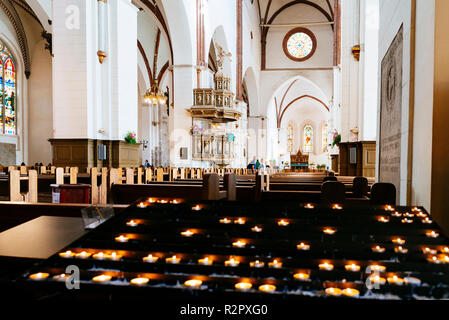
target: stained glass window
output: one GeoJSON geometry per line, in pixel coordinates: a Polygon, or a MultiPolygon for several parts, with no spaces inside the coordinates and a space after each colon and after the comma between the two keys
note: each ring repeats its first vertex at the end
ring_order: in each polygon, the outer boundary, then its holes
{"type": "Polygon", "coordinates": [[[310,125],[305,125],[304,130],[304,152],[307,153],[311,153],[313,150],[313,127],[310,125]]]}
{"type": "Polygon", "coordinates": [[[303,32],[298,32],[293,34],[288,38],[287,43],[287,49],[290,55],[296,58],[301,59],[306,57],[311,54],[314,45],[311,37],[307,34],[303,32]]]}
{"type": "Polygon", "coordinates": [[[4,134],[15,135],[16,133],[16,69],[13,56],[4,43],[0,39],[0,134],[4,134]]]}
{"type": "Polygon", "coordinates": [[[290,124],[287,128],[287,151],[290,153],[294,152],[293,151],[293,128],[290,124]]]}
{"type": "Polygon", "coordinates": [[[322,129],[322,151],[325,152],[327,151],[328,137],[327,138],[328,132],[328,127],[327,123],[324,123],[322,129]]]}

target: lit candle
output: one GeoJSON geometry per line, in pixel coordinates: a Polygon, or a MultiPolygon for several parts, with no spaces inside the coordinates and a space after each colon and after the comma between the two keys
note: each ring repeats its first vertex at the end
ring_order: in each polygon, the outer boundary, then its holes
{"type": "Polygon", "coordinates": [[[117,252],[112,252],[111,254],[107,254],[105,255],[105,259],[116,261],[120,260],[122,257],[122,255],[115,253],[117,252]]]}
{"type": "Polygon", "coordinates": [[[47,278],[51,275],[48,273],[38,272],[40,273],[31,274],[29,277],[30,279],[35,280],[42,280],[47,278]]]}
{"type": "Polygon", "coordinates": [[[411,219],[405,218],[401,220],[401,223],[409,223],[407,224],[412,223],[413,223],[413,220],[411,219]]]}
{"type": "Polygon", "coordinates": [[[307,203],[304,207],[307,209],[314,209],[314,205],[310,204],[312,203],[307,203]]]}
{"type": "Polygon", "coordinates": [[[333,265],[326,262],[325,263],[319,264],[319,269],[321,270],[325,270],[329,271],[333,270],[334,266],[333,265]]]}
{"type": "Polygon", "coordinates": [[[123,235],[121,235],[117,237],[116,236],[115,241],[124,243],[127,242],[128,242],[129,238],[123,235]]]}
{"type": "Polygon", "coordinates": [[[324,229],[323,232],[329,235],[332,235],[336,233],[336,230],[337,229],[328,227],[324,229]]]}
{"type": "Polygon", "coordinates": [[[417,278],[413,277],[406,277],[405,276],[404,281],[406,284],[419,286],[421,284],[421,280],[417,278]]]}
{"type": "Polygon", "coordinates": [[[235,224],[239,224],[242,225],[246,223],[246,220],[245,219],[240,217],[241,218],[236,219],[234,222],[235,224]]]}
{"type": "Polygon", "coordinates": [[[430,263],[440,264],[441,262],[436,255],[431,255],[433,256],[428,256],[427,259],[427,261],[432,262],[430,263]]]}
{"type": "Polygon", "coordinates": [[[213,259],[209,259],[209,257],[204,257],[206,258],[199,259],[198,262],[199,264],[204,265],[208,265],[208,266],[213,264],[213,259]]]}
{"type": "Polygon", "coordinates": [[[264,262],[257,260],[250,262],[250,267],[252,267],[259,268],[264,267],[264,262]]]}
{"type": "Polygon", "coordinates": [[[402,215],[400,212],[396,211],[390,215],[394,216],[392,217],[401,217],[402,215]]]}
{"type": "Polygon", "coordinates": [[[449,253],[449,247],[445,247],[440,250],[442,253],[449,253]]]}
{"type": "Polygon", "coordinates": [[[391,276],[393,277],[388,277],[387,279],[388,283],[392,284],[401,285],[404,283],[404,279],[400,278],[396,275],[391,276]]]}
{"type": "Polygon", "coordinates": [[[426,218],[428,216],[423,212],[419,212],[415,215],[422,218],[426,218]]]}
{"type": "Polygon", "coordinates": [[[235,267],[239,265],[240,262],[232,257],[230,259],[225,261],[225,266],[235,267]]]}
{"type": "Polygon", "coordinates": [[[170,203],[177,204],[181,203],[181,201],[176,199],[174,200],[170,203]]]}
{"type": "Polygon", "coordinates": [[[112,277],[108,275],[99,275],[94,277],[91,279],[95,282],[103,282],[110,281],[112,277]]]}
{"type": "Polygon", "coordinates": [[[425,218],[421,220],[422,223],[427,224],[432,224],[433,222],[429,217],[425,217],[425,218]]]}
{"type": "Polygon", "coordinates": [[[417,207],[413,207],[411,210],[414,212],[421,212],[422,210],[421,209],[417,207]]]}
{"type": "Polygon", "coordinates": [[[197,279],[191,279],[193,280],[188,280],[184,282],[185,286],[190,287],[200,287],[202,285],[202,281],[197,279]]]}
{"type": "Polygon", "coordinates": [[[345,265],[345,269],[348,271],[356,272],[360,271],[360,266],[355,264],[347,264],[349,265],[345,265]]]}
{"type": "Polygon", "coordinates": [[[382,216],[378,218],[378,221],[383,223],[387,223],[389,222],[389,218],[384,216],[382,216]]]}
{"type": "Polygon", "coordinates": [[[157,202],[164,204],[168,203],[168,201],[163,199],[161,200],[160,200],[157,202]]]}
{"type": "Polygon", "coordinates": [[[93,258],[99,260],[103,260],[105,258],[105,254],[102,252],[100,252],[95,254],[94,253],[93,258]]]}
{"type": "Polygon", "coordinates": [[[80,252],[82,253],[76,253],[75,256],[76,258],[85,259],[89,258],[91,255],[92,254],[84,251],[80,252]]]}
{"type": "Polygon", "coordinates": [[[185,237],[190,237],[195,234],[194,232],[190,230],[186,230],[186,231],[181,232],[181,235],[185,237]]]}
{"type": "Polygon", "coordinates": [[[53,276],[53,280],[60,281],[64,281],[70,276],[66,274],[60,274],[58,275],[53,276]]]}
{"type": "Polygon", "coordinates": [[[136,285],[143,285],[148,283],[149,281],[149,279],[144,277],[140,277],[136,278],[133,278],[130,282],[131,284],[136,285]]]}
{"type": "Polygon", "coordinates": [[[338,204],[333,204],[332,207],[333,210],[342,210],[342,206],[338,204]]]}
{"type": "Polygon", "coordinates": [[[439,261],[440,261],[446,264],[449,263],[449,256],[442,254],[444,255],[440,255],[439,257],[439,261]]]}
{"type": "Polygon", "coordinates": [[[147,201],[151,203],[154,203],[156,201],[154,199],[150,198],[149,197],[147,201]]]}
{"type": "Polygon", "coordinates": [[[393,207],[390,205],[386,205],[385,207],[385,211],[394,211],[395,210],[394,207],[393,207]]]}
{"type": "Polygon", "coordinates": [[[405,217],[410,218],[414,217],[414,214],[412,213],[407,212],[403,214],[405,217]]]}
{"type": "Polygon", "coordinates": [[[395,247],[394,250],[397,254],[398,253],[404,254],[408,252],[408,249],[401,247],[403,246],[397,246],[399,247],[395,247]]]}
{"type": "Polygon", "coordinates": [[[146,206],[146,204],[142,202],[140,202],[137,206],[140,208],[145,208],[146,206]]]}
{"type": "Polygon", "coordinates": [[[295,273],[293,276],[295,279],[305,281],[303,280],[307,280],[311,277],[310,276],[309,274],[300,272],[301,273],[295,273]]]}
{"type": "Polygon", "coordinates": [[[331,288],[326,288],[325,291],[326,294],[334,296],[340,296],[342,294],[342,290],[338,288],[337,288],[329,287],[331,288]]]}
{"type": "Polygon", "coordinates": [[[424,254],[430,254],[434,255],[437,254],[437,250],[432,249],[428,247],[424,248],[422,250],[424,254]]]}
{"type": "Polygon", "coordinates": [[[359,295],[361,293],[357,290],[352,288],[347,288],[342,291],[343,295],[350,297],[355,297],[359,295]]]}
{"type": "Polygon", "coordinates": [[[72,258],[76,254],[69,250],[61,253],[59,253],[59,255],[60,257],[65,258],[72,258]]]}
{"type": "Polygon", "coordinates": [[[386,268],[385,266],[379,265],[370,265],[369,268],[370,268],[370,272],[385,272],[386,268]]]}
{"type": "Polygon", "coordinates": [[[399,237],[398,238],[394,238],[392,241],[393,243],[398,244],[404,244],[406,241],[403,239],[399,237]]]}
{"type": "Polygon", "coordinates": [[[259,286],[259,290],[265,292],[271,292],[275,290],[276,290],[276,286],[268,284],[264,284],[264,285],[259,286]]]}
{"type": "Polygon", "coordinates": [[[426,232],[426,236],[430,238],[437,238],[439,235],[439,233],[435,231],[431,230],[433,231],[428,231],[426,232]]]}
{"type": "Polygon", "coordinates": [[[235,288],[239,290],[248,290],[252,288],[252,284],[248,282],[240,282],[236,284],[235,283],[235,288]]]}
{"type": "Polygon", "coordinates": [[[134,227],[138,226],[138,224],[135,220],[131,220],[127,222],[126,225],[130,227],[134,227]]]}
{"type": "Polygon", "coordinates": [[[197,206],[192,207],[192,210],[196,211],[200,211],[201,210],[201,206],[199,205],[195,205],[197,206]]]}
{"type": "Polygon", "coordinates": [[[301,242],[301,243],[297,245],[297,249],[300,250],[306,251],[310,250],[310,245],[306,244],[303,242],[301,242]]]}
{"type": "Polygon", "coordinates": [[[381,277],[378,275],[371,275],[373,276],[369,276],[368,279],[370,283],[375,284],[384,285],[386,283],[386,279],[381,277]]]}
{"type": "Polygon", "coordinates": [[[220,219],[219,222],[223,224],[230,224],[232,221],[231,220],[227,218],[222,218],[224,219],[220,219]]]}
{"type": "Polygon", "coordinates": [[[232,243],[233,246],[235,247],[242,248],[246,246],[246,242],[239,240],[237,241],[232,243]]]}
{"type": "Polygon", "coordinates": [[[181,259],[177,257],[176,256],[176,255],[171,256],[173,257],[169,257],[165,259],[166,263],[176,264],[180,263],[181,259]]]}
{"type": "Polygon", "coordinates": [[[382,247],[378,245],[377,245],[373,247],[372,250],[373,252],[377,253],[381,253],[385,252],[385,248],[382,247]]]}
{"type": "Polygon", "coordinates": [[[276,259],[272,260],[274,261],[268,263],[268,266],[271,268],[281,268],[282,266],[282,262],[280,262],[276,259]]]}
{"type": "Polygon", "coordinates": [[[156,262],[159,258],[160,257],[154,256],[151,254],[147,255],[149,256],[143,257],[143,261],[148,263],[152,263],[156,262]]]}
{"type": "Polygon", "coordinates": [[[261,232],[263,229],[262,228],[258,226],[254,226],[254,227],[250,229],[254,232],[261,232]]]}
{"type": "Polygon", "coordinates": [[[278,225],[281,226],[287,226],[289,225],[289,221],[282,219],[278,221],[278,225]]]}

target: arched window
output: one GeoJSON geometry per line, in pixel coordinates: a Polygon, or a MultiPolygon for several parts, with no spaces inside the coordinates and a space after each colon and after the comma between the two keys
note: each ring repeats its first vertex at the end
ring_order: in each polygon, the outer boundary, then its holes
{"type": "Polygon", "coordinates": [[[310,125],[305,125],[304,128],[304,151],[305,153],[309,153],[313,152],[313,127],[310,125]]]}
{"type": "Polygon", "coordinates": [[[287,152],[292,153],[293,151],[293,138],[294,140],[293,133],[293,128],[290,124],[287,128],[287,152]]]}
{"type": "Polygon", "coordinates": [[[327,151],[328,137],[327,138],[328,132],[328,127],[327,123],[324,123],[322,127],[322,151],[325,152],[327,151]]]}
{"type": "Polygon", "coordinates": [[[4,43],[0,39],[0,134],[16,135],[16,69],[13,56],[4,43]]]}

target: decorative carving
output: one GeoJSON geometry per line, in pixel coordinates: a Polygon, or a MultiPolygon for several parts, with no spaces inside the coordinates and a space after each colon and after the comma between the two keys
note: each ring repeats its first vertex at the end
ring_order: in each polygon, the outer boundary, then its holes
{"type": "Polygon", "coordinates": [[[361,50],[360,45],[354,45],[356,46],[352,47],[352,50],[351,50],[354,57],[358,62],[360,59],[360,52],[361,50]]]}
{"type": "Polygon", "coordinates": [[[290,163],[293,164],[308,164],[309,158],[309,156],[307,155],[303,155],[301,152],[301,150],[298,150],[298,153],[295,155],[291,155],[290,158],[290,163]]]}
{"type": "Polygon", "coordinates": [[[233,60],[231,59],[232,55],[231,53],[224,50],[220,45],[216,44],[216,47],[218,51],[217,58],[217,65],[218,71],[219,73],[222,69],[223,71],[223,65],[225,61],[226,58],[228,58],[230,63],[233,60]]]}

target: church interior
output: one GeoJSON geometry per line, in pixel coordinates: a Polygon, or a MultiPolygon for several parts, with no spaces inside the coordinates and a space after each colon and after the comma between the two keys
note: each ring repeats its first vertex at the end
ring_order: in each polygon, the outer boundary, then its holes
{"type": "MultiPolygon", "coordinates": [[[[240,301],[270,303],[336,302],[449,300],[449,219],[447,199],[449,192],[449,146],[444,139],[449,118],[449,39],[445,33],[448,27],[449,1],[443,0],[0,0],[0,285],[9,300],[60,302],[137,301],[240,301]]],[[[174,306],[173,314],[197,316],[208,310],[174,306]]]]}

